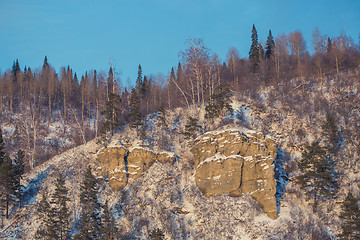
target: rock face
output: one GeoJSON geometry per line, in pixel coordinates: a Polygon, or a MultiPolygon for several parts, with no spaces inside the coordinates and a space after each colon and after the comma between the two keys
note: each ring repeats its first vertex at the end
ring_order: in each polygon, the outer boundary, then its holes
{"type": "Polygon", "coordinates": [[[99,165],[96,170],[95,173],[99,181],[109,180],[109,186],[115,191],[122,189],[127,185],[129,178],[136,179],[140,177],[147,169],[151,167],[154,162],[157,161],[161,163],[172,163],[174,159],[174,155],[166,152],[160,153],[156,153],[148,149],[142,148],[134,148],[131,152],[125,147],[118,142],[112,142],[108,147],[100,149],[97,155],[97,159],[99,163],[99,165]]]}
{"type": "Polygon", "coordinates": [[[276,192],[276,182],[274,178],[274,167],[272,164],[276,157],[277,152],[277,148],[274,141],[261,134],[250,131],[245,132],[238,129],[230,129],[228,130],[209,132],[195,140],[195,144],[191,150],[195,159],[195,182],[199,189],[208,197],[216,195],[227,194],[234,197],[249,193],[253,198],[257,200],[269,217],[273,219],[277,218],[277,210],[275,194],[276,192]]]}

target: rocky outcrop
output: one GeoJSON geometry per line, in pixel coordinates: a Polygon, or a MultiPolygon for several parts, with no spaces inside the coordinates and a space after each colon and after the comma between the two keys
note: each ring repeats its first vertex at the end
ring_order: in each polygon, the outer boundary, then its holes
{"type": "Polygon", "coordinates": [[[115,191],[122,189],[126,186],[129,178],[136,179],[140,177],[147,169],[151,167],[154,162],[157,161],[161,163],[172,163],[174,159],[174,155],[168,152],[156,153],[148,149],[144,148],[133,148],[130,152],[128,149],[118,142],[112,142],[108,147],[100,149],[97,155],[97,159],[99,163],[99,165],[96,169],[95,173],[99,181],[109,181],[109,186],[115,191]]]}
{"type": "Polygon", "coordinates": [[[172,163],[174,158],[174,156],[172,156],[168,153],[156,153],[150,150],[143,148],[134,148],[129,154],[127,158],[127,164],[129,174],[129,178],[136,179],[140,177],[142,173],[152,166],[152,164],[156,161],[160,162],[161,163],[172,163]]]}
{"type": "Polygon", "coordinates": [[[105,148],[100,149],[97,155],[97,159],[99,163],[99,165],[96,169],[95,173],[99,181],[103,181],[108,180],[110,186],[113,190],[117,191],[123,188],[127,185],[127,174],[125,160],[130,152],[126,148],[119,143],[115,143],[110,146],[105,148]]]}
{"type": "Polygon", "coordinates": [[[275,194],[276,192],[276,182],[274,178],[274,168],[273,163],[276,157],[277,151],[276,143],[270,139],[259,133],[237,129],[228,129],[228,130],[208,132],[195,140],[195,144],[191,150],[195,159],[195,182],[199,189],[208,197],[216,195],[227,194],[234,197],[249,193],[253,198],[257,200],[269,217],[275,219],[277,216],[277,210],[275,194]]]}

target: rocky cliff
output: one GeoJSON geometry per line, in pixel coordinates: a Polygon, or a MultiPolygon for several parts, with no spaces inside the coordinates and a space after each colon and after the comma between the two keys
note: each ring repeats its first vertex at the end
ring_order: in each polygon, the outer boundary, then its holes
{"type": "Polygon", "coordinates": [[[100,164],[96,169],[95,173],[99,181],[108,181],[111,188],[115,191],[122,189],[127,185],[129,178],[136,179],[140,177],[146,170],[152,166],[155,161],[162,163],[172,163],[175,158],[174,154],[166,152],[156,153],[149,149],[138,147],[130,148],[130,151],[118,141],[114,141],[107,147],[100,149],[97,155],[97,159],[100,164]]]}
{"type": "MultiPolygon", "coordinates": [[[[277,210],[275,194],[276,192],[276,182],[274,178],[274,167],[273,163],[277,153],[277,148],[274,141],[259,133],[248,131],[244,131],[237,129],[226,130],[209,132],[196,139],[194,145],[191,149],[195,160],[195,182],[200,191],[208,197],[225,194],[235,197],[248,193],[259,202],[266,214],[274,220],[277,216],[277,210]]],[[[174,159],[174,154],[166,152],[160,153],[156,153],[148,149],[140,147],[130,147],[130,151],[119,142],[113,142],[108,147],[100,149],[97,155],[97,160],[100,163],[96,170],[96,174],[99,180],[108,181],[111,188],[116,191],[124,188],[127,184],[129,179],[137,179],[152,166],[155,161],[162,163],[172,163],[174,159]]]]}
{"type": "Polygon", "coordinates": [[[273,219],[277,218],[277,210],[275,194],[276,192],[276,182],[274,178],[274,167],[273,163],[276,157],[277,151],[276,143],[270,139],[261,134],[250,131],[244,131],[237,129],[228,129],[228,130],[208,132],[195,140],[195,143],[191,150],[195,159],[195,181],[200,191],[208,197],[216,195],[228,194],[235,197],[248,193],[259,202],[266,214],[273,219]]]}

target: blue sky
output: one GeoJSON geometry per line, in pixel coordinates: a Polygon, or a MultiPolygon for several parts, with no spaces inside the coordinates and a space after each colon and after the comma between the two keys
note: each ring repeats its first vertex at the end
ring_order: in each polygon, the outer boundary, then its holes
{"type": "Polygon", "coordinates": [[[42,66],[44,56],[47,55],[49,63],[59,72],[60,67],[70,65],[79,76],[89,70],[94,69],[107,71],[112,62],[124,84],[129,80],[135,82],[138,64],[142,65],[144,74],[157,73],[169,74],[171,67],[176,67],[179,60],[179,52],[186,48],[185,41],[190,38],[202,38],[209,49],[225,61],[228,50],[232,47],[237,49],[241,57],[246,57],[249,50],[252,24],[256,25],[260,41],[265,41],[270,28],[274,35],[300,30],[304,35],[308,48],[311,52],[311,34],[314,28],[318,27],[322,33],[331,36],[338,36],[343,29],[355,42],[359,42],[360,0],[345,0],[341,1],[325,0],[304,0],[300,1],[286,0],[206,0],[120,0],[116,1],[102,0],[0,0],[0,71],[4,72],[11,67],[14,60],[18,59],[22,69],[25,65],[35,69],[42,66]]]}

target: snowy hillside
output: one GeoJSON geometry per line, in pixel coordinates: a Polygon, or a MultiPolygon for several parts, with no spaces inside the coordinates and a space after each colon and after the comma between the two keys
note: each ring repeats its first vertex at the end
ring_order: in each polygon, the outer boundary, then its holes
{"type": "Polygon", "coordinates": [[[169,127],[165,130],[157,124],[159,119],[156,113],[147,116],[145,134],[140,139],[140,134],[127,126],[119,131],[106,142],[96,139],[67,151],[50,159],[25,175],[22,183],[24,187],[23,207],[16,205],[11,208],[9,219],[3,219],[4,223],[0,233],[0,238],[9,239],[32,239],[40,223],[36,211],[42,193],[49,195],[54,191],[54,183],[59,172],[66,176],[66,185],[69,189],[69,207],[71,211],[72,233],[76,232],[75,226],[80,216],[79,192],[83,175],[88,165],[95,169],[99,166],[97,155],[99,150],[112,141],[116,141],[129,148],[143,147],[155,152],[168,151],[175,154],[176,162],[163,164],[156,162],[137,179],[129,179],[125,188],[119,191],[113,191],[107,181],[99,185],[99,199],[102,204],[107,200],[123,239],[147,239],[152,229],[161,228],[168,239],[310,239],[311,235],[317,239],[336,239],[336,235],[339,231],[339,218],[340,206],[349,190],[358,197],[360,190],[360,170],[358,150],[358,136],[350,137],[355,133],[360,114],[359,109],[353,107],[353,101],[359,101],[357,88],[343,88],[340,93],[333,91],[334,80],[328,80],[321,90],[317,88],[306,96],[300,90],[293,91],[291,97],[279,95],[275,96],[279,89],[263,89],[262,99],[250,99],[234,95],[232,105],[234,111],[232,115],[228,114],[222,122],[217,118],[213,124],[205,118],[205,108],[196,109],[200,127],[198,135],[216,129],[239,128],[251,132],[261,132],[276,142],[278,150],[275,164],[276,195],[278,206],[278,218],[273,220],[264,213],[259,203],[247,194],[236,197],[225,195],[206,197],[195,184],[194,157],[190,150],[194,142],[185,138],[183,133],[188,116],[193,115],[194,111],[190,109],[178,108],[168,112],[166,118],[169,127]],[[300,174],[297,164],[306,144],[321,137],[321,125],[329,108],[321,110],[321,101],[328,102],[338,121],[342,139],[340,155],[342,159],[337,166],[340,177],[339,192],[334,200],[322,201],[318,210],[315,214],[310,203],[294,178],[300,174]],[[299,110],[299,104],[303,107],[314,111],[299,110]],[[321,96],[317,95],[320,91],[324,91],[321,96]]]}

